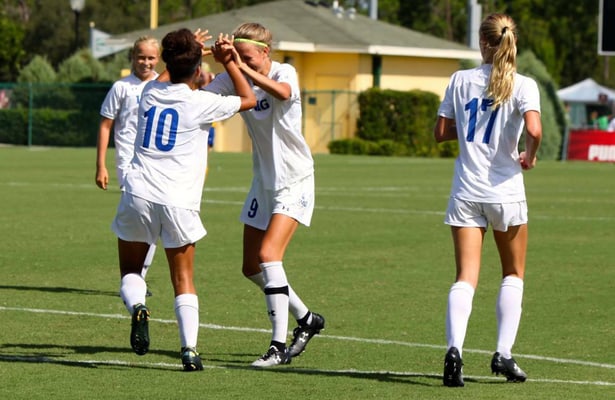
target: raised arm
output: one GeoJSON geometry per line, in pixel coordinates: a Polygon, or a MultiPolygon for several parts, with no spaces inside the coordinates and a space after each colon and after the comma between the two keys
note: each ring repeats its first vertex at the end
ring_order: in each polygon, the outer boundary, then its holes
{"type": "Polygon", "coordinates": [[[253,83],[261,88],[279,100],[288,100],[292,94],[292,88],[288,83],[275,81],[264,75],[252,69],[248,64],[241,62],[241,60],[235,49],[232,50],[235,52],[235,59],[243,73],[251,79],[253,83]]]}
{"type": "Polygon", "coordinates": [[[232,38],[229,39],[228,35],[224,35],[220,34],[217,41],[211,49],[214,59],[222,64],[232,81],[237,95],[241,98],[241,104],[240,111],[242,111],[253,108],[256,104],[256,98],[249,83],[237,64],[235,60],[234,49],[232,43],[232,38]]]}

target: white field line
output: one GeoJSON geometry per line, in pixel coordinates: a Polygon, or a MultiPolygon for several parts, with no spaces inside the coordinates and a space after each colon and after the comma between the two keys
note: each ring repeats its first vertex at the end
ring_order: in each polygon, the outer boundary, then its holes
{"type": "MultiPolygon", "coordinates": [[[[384,213],[408,215],[445,216],[445,210],[438,211],[428,210],[406,209],[373,208],[363,207],[351,207],[329,206],[320,206],[316,205],[314,209],[324,211],[346,212],[369,213],[376,213],[380,214],[384,213]]],[[[530,219],[549,220],[580,221],[589,221],[604,222],[615,221],[615,216],[593,216],[557,215],[552,216],[531,214],[530,219]]],[[[204,199],[201,203],[208,204],[235,205],[240,206],[244,204],[242,201],[234,201],[218,200],[204,199]]]]}
{"type": "MultiPolygon", "coordinates": [[[[322,206],[316,205],[315,209],[325,211],[370,213],[386,213],[395,214],[444,216],[444,209],[440,210],[396,209],[362,207],[354,207],[322,206]]],[[[615,221],[615,216],[588,216],[566,215],[540,215],[532,214],[530,219],[551,220],[578,221],[595,221],[602,222],[615,221]]],[[[23,186],[48,186],[60,188],[69,188],[90,189],[94,189],[94,184],[74,184],[15,182],[0,182],[0,185],[4,185],[16,187],[23,186]]],[[[356,197],[360,193],[374,193],[379,190],[382,197],[382,192],[392,193],[396,191],[403,192],[414,192],[417,188],[405,187],[401,188],[397,187],[369,188],[363,188],[359,191],[353,190],[352,196],[356,197]]],[[[240,193],[244,194],[248,192],[248,187],[207,188],[203,192],[234,193],[240,193]]],[[[240,206],[243,205],[243,201],[238,201],[216,200],[204,197],[201,203],[208,204],[236,205],[240,206]]],[[[325,188],[321,189],[317,189],[317,195],[332,192],[347,191],[347,188],[325,188]]],[[[445,198],[449,195],[442,195],[445,198]]]]}
{"type": "MultiPolygon", "coordinates": [[[[65,359],[61,360],[45,357],[3,356],[0,355],[0,361],[13,361],[39,363],[62,364],[93,366],[105,365],[112,366],[124,366],[128,367],[135,366],[181,370],[180,364],[166,363],[131,362],[119,360],[78,360],[70,361],[65,359]]],[[[296,371],[299,374],[303,373],[346,376],[355,375],[358,377],[365,376],[389,376],[421,378],[419,377],[441,378],[441,374],[435,373],[424,373],[405,371],[371,371],[351,369],[341,370],[298,368],[288,366],[283,369],[290,372],[296,371]]],[[[550,379],[530,379],[526,382],[545,383],[570,384],[592,386],[615,386],[615,382],[593,381],[581,381],[550,379]]],[[[254,370],[253,368],[247,367],[229,367],[203,364],[204,369],[236,369],[254,370]]],[[[464,375],[464,378],[475,380],[486,380],[501,381],[502,378],[490,376],[476,376],[464,375]]]]}
{"type": "MultiPolygon", "coordinates": [[[[427,348],[442,350],[446,350],[446,346],[429,344],[380,339],[375,339],[332,335],[320,334],[314,338],[347,341],[371,344],[427,348]]],[[[10,307],[0,306],[0,311],[12,311],[77,316],[86,316],[98,318],[117,319],[129,319],[129,315],[117,314],[106,314],[83,312],[15,307],[10,307]]],[[[515,353],[515,357],[519,359],[524,358],[555,363],[579,365],[583,366],[610,369],[615,369],[615,364],[600,363],[580,360],[567,359],[527,354],[521,354],[515,353]]],[[[265,333],[270,334],[270,329],[229,326],[214,324],[200,324],[200,327],[207,329],[265,333]]],[[[176,320],[159,319],[153,318],[149,321],[165,324],[176,324],[176,320]]],[[[464,352],[483,354],[491,354],[491,351],[476,349],[464,349],[464,352]]],[[[609,384],[615,385],[615,382],[609,384]]]]}

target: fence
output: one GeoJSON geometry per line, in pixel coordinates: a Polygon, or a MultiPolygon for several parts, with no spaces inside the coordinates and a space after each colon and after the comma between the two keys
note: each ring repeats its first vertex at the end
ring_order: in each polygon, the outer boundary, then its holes
{"type": "Polygon", "coordinates": [[[358,92],[335,90],[322,90],[318,91],[302,91],[303,117],[303,131],[307,142],[313,152],[328,152],[327,146],[330,141],[354,137],[356,129],[356,122],[359,116],[358,92]]]}
{"type": "MultiPolygon", "coordinates": [[[[100,118],[99,109],[111,84],[28,84],[0,83],[0,142],[19,145],[64,146],[95,146],[100,118]]],[[[359,110],[356,92],[336,90],[302,91],[303,116],[302,125],[306,140],[313,152],[327,152],[330,140],[354,137],[359,110]]],[[[242,151],[247,147],[240,144],[226,143],[217,151],[242,151]]],[[[224,124],[220,124],[219,132],[224,133],[224,124]]]]}
{"type": "Polygon", "coordinates": [[[109,84],[0,84],[0,142],[23,145],[88,146],[95,146],[99,120],[99,112],[100,106],[110,86],[109,84]]]}

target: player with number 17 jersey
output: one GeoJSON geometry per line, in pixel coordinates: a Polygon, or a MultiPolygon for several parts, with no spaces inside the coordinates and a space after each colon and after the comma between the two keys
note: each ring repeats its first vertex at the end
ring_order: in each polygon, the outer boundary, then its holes
{"type": "Polygon", "coordinates": [[[139,118],[134,157],[126,178],[125,190],[133,195],[158,204],[199,211],[207,164],[209,128],[213,122],[227,119],[239,111],[242,100],[237,96],[222,96],[200,90],[193,90],[184,84],[177,85],[170,82],[151,81],[145,88],[139,107],[139,118]]]}
{"type": "Polygon", "coordinates": [[[528,111],[540,111],[540,99],[538,87],[533,79],[519,74],[515,74],[513,96],[494,110],[491,105],[493,101],[485,96],[484,89],[488,84],[493,64],[484,64],[476,68],[458,71],[452,75],[443,100],[438,111],[439,116],[455,120],[459,146],[459,155],[456,161],[451,196],[463,200],[487,203],[515,202],[526,200],[517,146],[524,127],[524,113],[528,111]],[[455,114],[455,110],[464,110],[464,112],[455,114]],[[476,126],[485,127],[480,132],[476,126]]]}

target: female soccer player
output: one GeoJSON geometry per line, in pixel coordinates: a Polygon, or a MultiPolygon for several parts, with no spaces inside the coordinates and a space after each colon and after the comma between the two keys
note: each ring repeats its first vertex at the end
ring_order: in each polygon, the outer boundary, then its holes
{"type": "Polygon", "coordinates": [[[500,256],[503,278],[496,304],[497,324],[497,346],[491,362],[492,373],[505,375],[508,381],[523,382],[527,378],[510,353],[517,335],[521,314],[528,230],[527,206],[522,171],[532,169],[536,164],[536,156],[542,137],[539,91],[535,81],[516,73],[516,26],[511,17],[501,14],[491,14],[482,22],[479,32],[483,64],[477,68],[455,72],[452,76],[439,109],[434,134],[436,141],[458,140],[459,150],[445,222],[451,226],[456,262],[456,281],[449,290],[446,320],[447,351],[444,362],[443,385],[455,387],[464,386],[462,370],[462,350],[472,306],[473,296],[478,283],[482,245],[488,225],[492,225],[494,238],[500,256]],[[517,149],[525,125],[525,151],[519,153],[517,149]]]}
{"type": "Polygon", "coordinates": [[[178,323],[183,367],[185,371],[203,370],[202,362],[196,350],[199,325],[199,303],[193,280],[195,243],[207,234],[199,215],[208,154],[207,145],[209,128],[213,122],[228,118],[238,112],[252,108],[256,103],[255,97],[248,83],[235,62],[232,53],[217,47],[212,49],[215,58],[223,64],[236,91],[237,96],[221,96],[199,90],[201,57],[210,51],[202,51],[202,43],[196,41],[192,32],[184,28],[167,34],[162,41],[162,56],[167,68],[160,78],[149,83],[144,90],[139,104],[138,125],[133,159],[126,172],[121,200],[112,227],[117,236],[121,279],[120,294],[132,318],[131,345],[136,354],[143,355],[148,352],[150,343],[148,324],[150,312],[145,303],[146,285],[139,273],[150,244],[160,239],[165,249],[175,296],[175,311],[178,323]],[[171,82],[163,81],[168,74],[171,82]]]}
{"type": "MultiPolygon", "coordinates": [[[[233,34],[233,48],[236,52],[236,60],[241,70],[249,79],[257,98],[257,104],[254,109],[241,113],[253,143],[253,181],[241,214],[241,220],[244,224],[243,243],[243,274],[264,291],[269,317],[272,323],[272,337],[268,351],[253,363],[253,367],[266,367],[290,363],[291,358],[301,354],[312,337],[324,329],[324,317],[310,311],[289,285],[283,265],[283,256],[299,224],[310,225],[314,204],[314,166],[310,150],[301,133],[302,114],[300,92],[296,71],[292,65],[275,62],[270,59],[272,35],[268,29],[257,23],[245,23],[236,28],[233,34]],[[286,348],[289,307],[298,324],[294,331],[290,348],[286,348]]],[[[220,74],[204,90],[228,95],[234,91],[227,74],[220,74]]]]}
{"type": "MultiPolygon", "coordinates": [[[[119,187],[123,188],[124,176],[133,156],[137,125],[137,113],[142,91],[144,87],[149,81],[157,78],[158,73],[154,70],[159,60],[160,47],[157,39],[147,36],[142,36],[136,40],[130,52],[131,60],[131,74],[115,82],[107,94],[100,111],[101,117],[97,142],[96,181],[97,186],[106,191],[109,181],[109,175],[106,166],[106,157],[112,126],[114,130],[115,160],[117,178],[119,187]]],[[[144,280],[149,267],[152,263],[156,246],[154,242],[150,247],[142,268],[141,275],[144,280]]]]}

